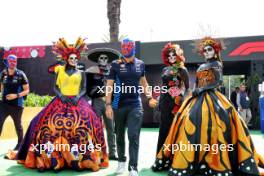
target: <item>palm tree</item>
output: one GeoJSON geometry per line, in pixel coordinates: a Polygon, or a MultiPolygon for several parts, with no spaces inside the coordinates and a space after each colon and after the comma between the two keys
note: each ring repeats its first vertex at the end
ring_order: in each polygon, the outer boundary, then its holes
{"type": "Polygon", "coordinates": [[[120,10],[121,0],[108,0],[107,5],[107,14],[109,22],[110,28],[109,27],[110,37],[110,42],[118,42],[119,36],[119,25],[121,21],[120,18],[120,10]]]}
{"type": "MultiPolygon", "coordinates": [[[[102,40],[103,42],[107,43],[111,42],[110,35],[111,34],[105,35],[107,34],[104,34],[102,40]]],[[[119,34],[118,41],[120,42],[124,40],[124,39],[128,37],[129,36],[121,34],[120,36],[119,34]]]]}

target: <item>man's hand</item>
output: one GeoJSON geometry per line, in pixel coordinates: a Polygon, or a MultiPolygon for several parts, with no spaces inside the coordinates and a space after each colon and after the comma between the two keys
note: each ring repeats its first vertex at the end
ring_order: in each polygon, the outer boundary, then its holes
{"type": "Polygon", "coordinates": [[[6,99],[10,101],[11,100],[13,100],[19,97],[18,96],[17,94],[8,94],[7,96],[6,94],[6,99]]]}
{"type": "Polygon", "coordinates": [[[156,99],[152,98],[150,99],[149,100],[149,105],[151,108],[155,108],[157,106],[158,102],[156,99]]]}
{"type": "Polygon", "coordinates": [[[111,105],[107,105],[106,108],[106,112],[105,113],[107,118],[109,119],[113,119],[113,110],[111,105]]]}

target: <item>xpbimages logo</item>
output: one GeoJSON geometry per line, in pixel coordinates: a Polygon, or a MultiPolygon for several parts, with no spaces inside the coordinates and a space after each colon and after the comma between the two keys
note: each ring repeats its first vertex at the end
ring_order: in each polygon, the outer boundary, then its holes
{"type": "Polygon", "coordinates": [[[233,144],[210,144],[192,144],[188,141],[187,145],[181,142],[180,142],[177,144],[163,144],[163,150],[164,152],[168,152],[168,151],[172,153],[173,154],[177,151],[200,151],[213,152],[211,153],[216,154],[220,151],[233,151],[234,149],[234,148],[233,144]]]}
{"type": "MultiPolygon", "coordinates": [[[[125,85],[123,82],[121,85],[117,85],[115,82],[113,86],[97,86],[97,93],[101,93],[102,94],[107,93],[105,94],[112,93],[112,92],[116,94],[123,93],[137,93],[139,94],[144,93],[145,89],[144,86],[133,86],[125,85]]],[[[152,94],[152,92],[157,93],[167,93],[169,90],[167,86],[147,86],[146,89],[149,90],[150,94],[152,94]]]]}
{"type": "Polygon", "coordinates": [[[77,152],[83,154],[84,154],[88,151],[92,152],[97,151],[101,151],[102,147],[101,148],[101,144],[97,144],[95,145],[90,142],[89,144],[63,144],[47,142],[48,143],[42,144],[31,144],[30,151],[37,152],[39,152],[41,155],[44,151],[44,153],[51,153],[54,151],[66,152],[64,151],[72,152],[77,152]]]}

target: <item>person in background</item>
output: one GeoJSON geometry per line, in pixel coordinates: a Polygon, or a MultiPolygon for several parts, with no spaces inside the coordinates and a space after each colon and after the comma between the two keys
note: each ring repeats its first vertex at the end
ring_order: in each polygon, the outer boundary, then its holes
{"type": "Polygon", "coordinates": [[[14,122],[16,131],[18,138],[18,142],[14,149],[14,150],[18,150],[20,146],[23,139],[23,129],[21,121],[22,114],[23,112],[24,98],[29,92],[29,85],[28,80],[25,74],[22,70],[17,69],[17,57],[14,55],[10,55],[6,58],[5,62],[6,68],[1,72],[0,77],[0,84],[2,96],[2,101],[0,101],[0,135],[1,135],[4,122],[8,116],[11,116],[14,122]]]}
{"type": "Polygon", "coordinates": [[[237,102],[238,110],[243,119],[249,127],[251,125],[250,122],[250,121],[252,117],[251,111],[250,108],[250,101],[248,95],[246,91],[246,89],[245,85],[241,84],[240,86],[239,93],[237,95],[237,102]]]}
{"type": "Polygon", "coordinates": [[[239,87],[235,87],[235,89],[231,94],[231,101],[235,107],[237,109],[238,109],[237,102],[237,95],[239,92],[239,87]]]}

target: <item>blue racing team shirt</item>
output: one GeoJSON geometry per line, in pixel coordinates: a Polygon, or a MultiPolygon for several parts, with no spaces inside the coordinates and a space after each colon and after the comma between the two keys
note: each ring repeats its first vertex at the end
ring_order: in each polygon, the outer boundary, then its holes
{"type": "Polygon", "coordinates": [[[7,70],[5,68],[0,74],[0,83],[4,85],[3,86],[2,99],[3,103],[10,104],[8,105],[23,107],[24,101],[23,97],[18,98],[13,100],[8,100],[6,99],[6,95],[11,94],[17,94],[23,91],[23,85],[28,84],[28,80],[25,74],[22,70],[16,69],[15,74],[13,75],[9,75],[7,70]]]}
{"type": "Polygon", "coordinates": [[[123,60],[123,61],[118,60],[114,60],[111,65],[110,73],[107,78],[115,81],[113,93],[113,98],[112,105],[113,109],[117,109],[125,106],[142,107],[141,98],[140,99],[140,94],[143,90],[144,89],[139,87],[140,78],[145,75],[145,66],[143,61],[136,58],[135,58],[133,62],[132,63],[128,63],[123,60]]]}

